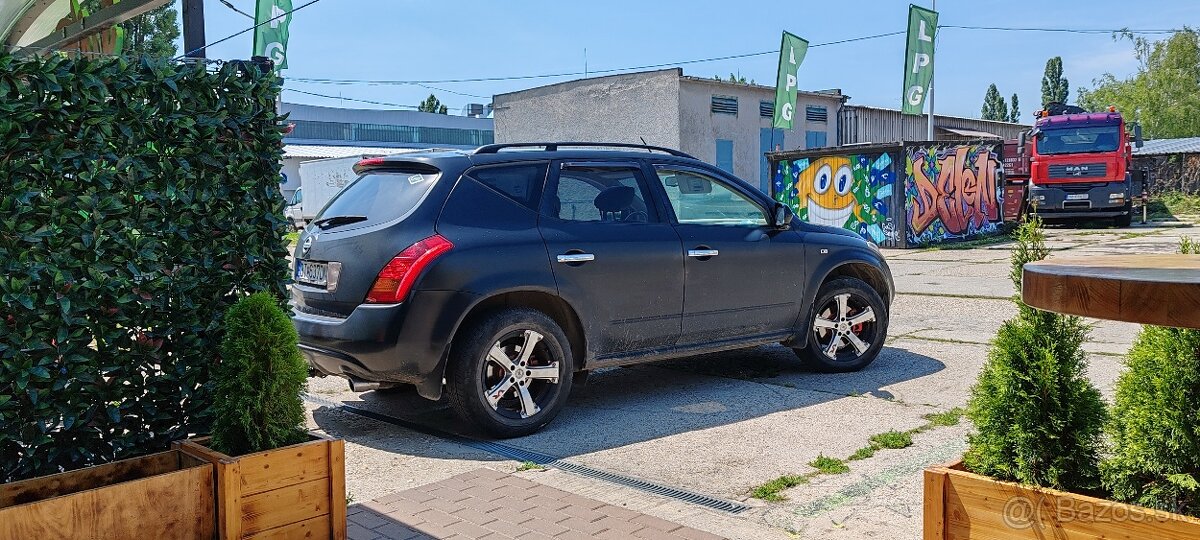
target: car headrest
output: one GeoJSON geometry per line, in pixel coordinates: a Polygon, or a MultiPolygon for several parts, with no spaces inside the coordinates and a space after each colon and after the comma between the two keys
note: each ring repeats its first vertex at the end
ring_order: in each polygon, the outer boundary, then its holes
{"type": "Polygon", "coordinates": [[[635,188],[628,186],[615,186],[606,189],[597,195],[594,201],[595,206],[602,212],[618,212],[630,208],[634,200],[636,193],[635,188]]]}

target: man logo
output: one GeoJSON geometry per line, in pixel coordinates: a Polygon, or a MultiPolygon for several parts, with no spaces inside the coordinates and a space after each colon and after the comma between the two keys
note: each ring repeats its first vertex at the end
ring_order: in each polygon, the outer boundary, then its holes
{"type": "Polygon", "coordinates": [[[1081,176],[1089,171],[1089,167],[1086,165],[1080,165],[1076,166],[1066,166],[1066,172],[1074,176],[1081,176]]]}

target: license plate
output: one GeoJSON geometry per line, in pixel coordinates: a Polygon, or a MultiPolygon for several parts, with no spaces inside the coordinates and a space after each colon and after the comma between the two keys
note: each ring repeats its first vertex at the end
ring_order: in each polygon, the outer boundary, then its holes
{"type": "Polygon", "coordinates": [[[1066,200],[1084,200],[1088,199],[1088,194],[1069,194],[1066,196],[1066,200]]]}
{"type": "Polygon", "coordinates": [[[325,287],[327,283],[328,264],[322,263],[299,260],[296,263],[294,278],[296,282],[314,286],[325,287]]]}

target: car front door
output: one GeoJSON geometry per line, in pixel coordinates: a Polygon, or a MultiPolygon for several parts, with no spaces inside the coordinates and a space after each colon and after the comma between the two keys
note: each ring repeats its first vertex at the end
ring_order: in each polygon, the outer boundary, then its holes
{"type": "Polygon", "coordinates": [[[767,207],[743,187],[700,168],[661,164],[654,167],[659,188],[665,193],[685,252],[685,296],[680,345],[781,334],[791,330],[799,310],[803,290],[804,260],[801,234],[792,230],[780,230],[771,226],[767,207]]]}
{"type": "Polygon", "coordinates": [[[679,337],[684,293],[684,259],[679,237],[653,198],[647,197],[651,186],[639,163],[633,162],[566,161],[554,163],[543,198],[539,226],[547,247],[560,295],[576,309],[586,332],[589,352],[599,361],[637,351],[672,347],[679,337]]]}

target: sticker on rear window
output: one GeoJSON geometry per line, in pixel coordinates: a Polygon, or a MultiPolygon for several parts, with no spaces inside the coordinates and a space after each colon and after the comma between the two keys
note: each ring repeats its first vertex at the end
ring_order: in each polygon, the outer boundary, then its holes
{"type": "Polygon", "coordinates": [[[414,185],[422,182],[428,179],[426,175],[414,174],[408,177],[409,183],[414,185]]]}

